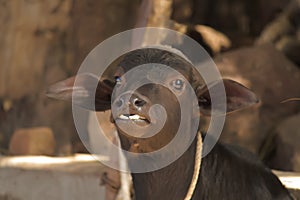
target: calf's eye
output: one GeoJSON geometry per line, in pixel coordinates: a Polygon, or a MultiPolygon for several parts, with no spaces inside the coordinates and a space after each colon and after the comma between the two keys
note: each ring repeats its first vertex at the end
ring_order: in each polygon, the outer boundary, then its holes
{"type": "Polygon", "coordinates": [[[115,76],[115,82],[118,84],[120,84],[122,80],[120,76],[115,76]]]}
{"type": "Polygon", "coordinates": [[[177,90],[182,90],[184,85],[184,81],[181,79],[177,79],[172,82],[172,86],[177,90]]]}

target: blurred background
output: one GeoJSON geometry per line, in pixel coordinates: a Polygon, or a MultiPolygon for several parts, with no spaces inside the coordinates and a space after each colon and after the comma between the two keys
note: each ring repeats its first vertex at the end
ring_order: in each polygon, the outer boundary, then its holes
{"type": "MultiPolygon", "coordinates": [[[[71,104],[50,99],[45,96],[47,87],[51,84],[74,75],[89,52],[102,41],[115,34],[136,27],[143,14],[140,0],[32,0],[0,0],[0,114],[0,153],[3,157],[26,155],[69,156],[78,153],[87,153],[76,132],[72,119],[71,104]]],[[[300,112],[300,6],[300,0],[202,0],[153,0],[157,11],[148,16],[154,20],[143,25],[156,26],[155,16],[170,18],[175,24],[175,29],[180,30],[201,43],[212,56],[224,77],[229,77],[242,83],[252,89],[261,98],[261,103],[254,107],[229,115],[221,138],[222,142],[238,144],[257,154],[268,166],[274,169],[288,171],[300,171],[300,112]]],[[[87,133],[85,140],[90,140],[87,133]]]]}

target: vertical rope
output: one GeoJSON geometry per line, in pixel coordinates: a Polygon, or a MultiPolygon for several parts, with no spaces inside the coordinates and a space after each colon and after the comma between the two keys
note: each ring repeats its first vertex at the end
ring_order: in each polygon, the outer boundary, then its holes
{"type": "Polygon", "coordinates": [[[202,140],[201,133],[198,133],[197,138],[196,154],[195,157],[194,171],[191,183],[188,190],[187,194],[184,200],[191,200],[195,190],[198,180],[200,172],[201,163],[202,155],[202,140]]]}

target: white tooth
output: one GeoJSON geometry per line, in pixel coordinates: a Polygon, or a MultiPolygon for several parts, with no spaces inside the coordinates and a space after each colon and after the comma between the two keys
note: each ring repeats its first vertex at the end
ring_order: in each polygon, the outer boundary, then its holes
{"type": "Polygon", "coordinates": [[[135,120],[140,119],[140,116],[138,115],[133,115],[131,116],[128,117],[132,120],[135,120]]]}
{"type": "Polygon", "coordinates": [[[119,118],[122,119],[126,119],[124,120],[130,119],[128,117],[124,115],[120,115],[119,118]]]}

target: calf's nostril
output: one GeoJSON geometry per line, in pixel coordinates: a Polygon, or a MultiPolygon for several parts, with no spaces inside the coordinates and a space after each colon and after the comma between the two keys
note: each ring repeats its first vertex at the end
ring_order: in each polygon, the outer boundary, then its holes
{"type": "Polygon", "coordinates": [[[123,106],[124,102],[124,101],[121,97],[120,99],[116,101],[116,106],[119,107],[123,106]]]}

